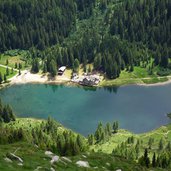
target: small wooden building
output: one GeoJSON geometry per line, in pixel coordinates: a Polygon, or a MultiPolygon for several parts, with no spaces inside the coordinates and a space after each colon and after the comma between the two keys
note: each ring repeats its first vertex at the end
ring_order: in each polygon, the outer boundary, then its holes
{"type": "Polygon", "coordinates": [[[66,69],[66,66],[63,66],[59,68],[58,71],[58,75],[63,75],[66,69]]]}

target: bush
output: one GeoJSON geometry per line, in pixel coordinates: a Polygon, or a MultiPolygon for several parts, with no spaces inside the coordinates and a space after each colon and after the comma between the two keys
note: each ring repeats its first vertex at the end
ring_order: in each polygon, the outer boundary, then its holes
{"type": "Polygon", "coordinates": [[[167,76],[171,74],[171,70],[169,69],[161,68],[163,69],[160,69],[157,73],[157,75],[162,76],[167,76]]]}

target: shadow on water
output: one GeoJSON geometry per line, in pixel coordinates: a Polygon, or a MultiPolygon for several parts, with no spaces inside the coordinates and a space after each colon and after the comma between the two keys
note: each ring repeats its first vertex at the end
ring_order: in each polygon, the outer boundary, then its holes
{"type": "Polygon", "coordinates": [[[103,90],[108,91],[110,93],[115,93],[116,94],[119,88],[119,86],[115,86],[101,87],[97,87],[83,86],[79,86],[79,85],[76,87],[84,89],[86,91],[90,91],[103,90]]]}
{"type": "Polygon", "coordinates": [[[104,87],[102,88],[110,93],[114,93],[117,94],[117,92],[119,88],[120,87],[115,86],[113,87],[104,87]]]}
{"type": "Polygon", "coordinates": [[[115,93],[115,95],[120,87],[118,86],[114,86],[110,87],[112,86],[106,87],[96,87],[88,86],[76,85],[75,87],[82,89],[86,91],[94,91],[94,92],[98,90],[104,90],[109,92],[110,93],[115,93]]]}
{"type": "Polygon", "coordinates": [[[60,88],[64,88],[66,86],[62,84],[57,85],[53,84],[45,84],[45,86],[44,84],[45,88],[49,88],[50,87],[54,93],[60,88]]]}
{"type": "MultiPolygon", "coordinates": [[[[110,87],[112,86],[108,87],[96,87],[86,86],[76,85],[75,87],[74,85],[73,88],[74,88],[74,87],[82,89],[82,90],[86,91],[90,91],[94,92],[98,90],[104,90],[109,92],[110,93],[115,93],[115,95],[118,91],[119,87],[117,86],[110,87]]],[[[61,84],[57,85],[53,85],[45,84],[45,86],[46,88],[51,87],[51,88],[54,93],[60,88],[65,88],[66,86],[67,85],[61,84]]],[[[69,86],[68,87],[73,87],[69,86]]]]}

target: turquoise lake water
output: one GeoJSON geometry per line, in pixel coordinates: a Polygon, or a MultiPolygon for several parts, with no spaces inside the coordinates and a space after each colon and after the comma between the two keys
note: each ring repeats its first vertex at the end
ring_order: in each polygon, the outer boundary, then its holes
{"type": "Polygon", "coordinates": [[[96,88],[98,89],[91,88],[71,87],[59,85],[47,85],[28,84],[24,85],[17,85],[6,88],[0,91],[0,96],[4,102],[10,104],[18,117],[23,117],[46,118],[50,116],[58,121],[68,128],[69,128],[84,135],[87,135],[94,132],[97,126],[98,122],[102,121],[104,123],[116,121],[119,121],[120,127],[134,132],[135,133],[142,133],[156,128],[162,125],[169,123],[169,120],[166,115],[167,113],[171,112],[171,84],[163,86],[158,86],[148,87],[132,85],[130,86],[125,86],[117,88],[96,88]]]}

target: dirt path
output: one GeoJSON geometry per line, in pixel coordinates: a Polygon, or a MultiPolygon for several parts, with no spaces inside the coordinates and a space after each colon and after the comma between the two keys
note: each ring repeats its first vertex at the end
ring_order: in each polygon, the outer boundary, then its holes
{"type": "Polygon", "coordinates": [[[19,70],[5,65],[0,64],[0,67],[12,69],[15,71],[19,71],[19,70]]]}

